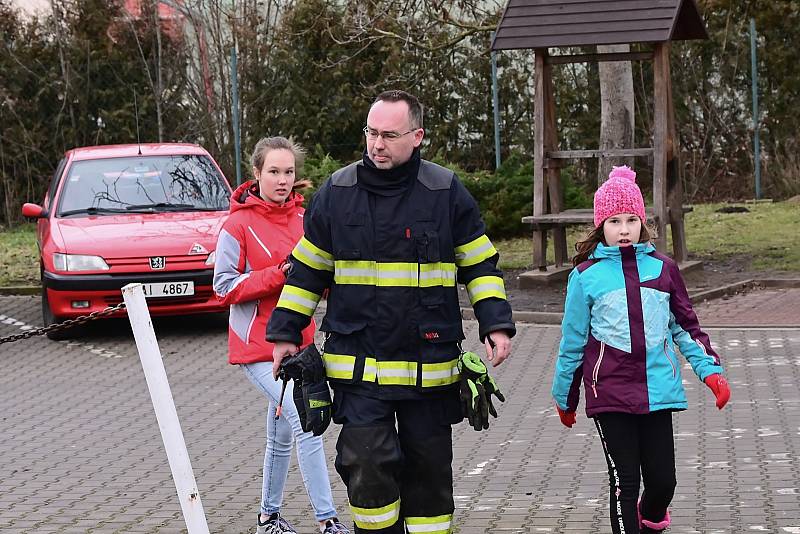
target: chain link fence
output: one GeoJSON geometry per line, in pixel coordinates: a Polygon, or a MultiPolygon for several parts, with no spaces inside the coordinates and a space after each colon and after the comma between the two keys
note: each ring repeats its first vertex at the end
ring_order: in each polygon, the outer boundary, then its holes
{"type": "Polygon", "coordinates": [[[94,320],[108,316],[118,311],[125,309],[126,305],[124,301],[114,306],[110,306],[102,310],[94,312],[84,316],[80,316],[74,319],[70,319],[57,323],[16,334],[0,338],[0,344],[4,344],[38,336],[50,334],[85,324],[94,320]]]}

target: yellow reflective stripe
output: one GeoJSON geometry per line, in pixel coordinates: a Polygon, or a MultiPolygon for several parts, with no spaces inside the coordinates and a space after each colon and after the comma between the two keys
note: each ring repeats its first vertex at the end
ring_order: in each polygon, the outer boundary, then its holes
{"type": "Polygon", "coordinates": [[[494,256],[497,252],[488,237],[484,234],[474,240],[462,245],[455,247],[456,266],[460,267],[466,267],[474,265],[494,256]]]}
{"type": "Polygon", "coordinates": [[[387,262],[376,263],[377,271],[377,285],[380,287],[418,287],[419,283],[418,280],[419,264],[415,263],[387,262]]]}
{"type": "Polygon", "coordinates": [[[451,534],[452,514],[432,517],[404,517],[406,525],[409,534],[417,533],[436,534],[451,534]]]}
{"type": "Polygon", "coordinates": [[[375,261],[338,260],[334,262],[334,282],[338,284],[369,285],[376,285],[377,281],[377,277],[375,261]]]}
{"type": "MultiPolygon", "coordinates": [[[[362,380],[366,382],[376,382],[380,385],[390,385],[413,386],[417,385],[418,363],[413,361],[378,361],[373,357],[365,357],[362,380]]],[[[433,387],[447,385],[455,383],[460,379],[456,359],[450,361],[438,363],[422,363],[422,387],[433,387]]],[[[353,378],[356,364],[356,356],[323,352],[327,378],[349,380],[353,378]]]]}
{"type": "Polygon", "coordinates": [[[397,522],[399,518],[400,506],[400,499],[388,505],[378,508],[363,508],[357,507],[351,504],[350,507],[353,519],[357,527],[367,530],[377,530],[386,528],[391,526],[397,522]]]}
{"type": "Polygon", "coordinates": [[[292,256],[308,266],[318,270],[333,271],[333,255],[318,247],[309,241],[306,237],[302,237],[292,252],[292,256]]]}
{"type": "Polygon", "coordinates": [[[309,316],[313,315],[321,296],[296,286],[286,285],[283,289],[276,307],[288,309],[296,311],[304,315],[309,316]]]}
{"type": "Polygon", "coordinates": [[[334,282],[338,284],[365,285],[373,285],[385,287],[417,287],[419,265],[415,263],[395,262],[381,262],[357,260],[337,260],[334,264],[334,282]]]}
{"type": "Polygon", "coordinates": [[[483,276],[475,279],[468,283],[466,287],[472,305],[483,299],[494,297],[506,300],[503,278],[495,276],[483,276]]]}
{"type": "Polygon", "coordinates": [[[456,283],[456,267],[454,263],[439,262],[422,264],[405,262],[377,262],[369,260],[335,260],[334,265],[334,282],[341,285],[374,285],[380,287],[434,287],[439,286],[454,287],[456,283]]]}
{"type": "Polygon", "coordinates": [[[438,263],[433,263],[419,264],[419,287],[434,287],[439,286],[450,287],[454,287],[456,282],[456,265],[453,263],[436,262],[438,263]]]}
{"type": "Polygon", "coordinates": [[[446,362],[432,364],[422,363],[422,387],[432,387],[446,385],[454,383],[458,381],[460,377],[457,365],[459,359],[456,359],[446,362]]]}
{"type": "Polygon", "coordinates": [[[377,361],[377,381],[379,385],[403,385],[412,386],[416,385],[417,373],[417,363],[405,361],[377,361]]]}
{"type": "Polygon", "coordinates": [[[352,379],[356,359],[355,356],[327,353],[328,352],[323,352],[323,359],[326,370],[326,375],[328,378],[343,379],[352,379]]]}
{"type": "MultiPolygon", "coordinates": [[[[327,377],[337,379],[352,379],[354,375],[356,357],[351,355],[334,354],[325,352],[323,354],[323,360],[325,364],[327,377]]],[[[362,380],[369,382],[376,382],[377,366],[374,358],[366,357],[362,380]]]]}
{"type": "Polygon", "coordinates": [[[377,378],[377,363],[375,359],[376,358],[366,357],[365,362],[362,380],[366,382],[376,382],[377,378]]]}

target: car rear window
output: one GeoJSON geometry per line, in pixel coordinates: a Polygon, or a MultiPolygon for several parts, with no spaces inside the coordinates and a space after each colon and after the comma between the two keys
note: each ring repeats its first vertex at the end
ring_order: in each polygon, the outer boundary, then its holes
{"type": "Polygon", "coordinates": [[[146,156],[79,161],[72,164],[66,177],[60,195],[58,216],[85,213],[143,212],[164,211],[220,211],[228,209],[230,192],[217,168],[207,156],[193,155],[178,155],[174,156],[146,156]]]}

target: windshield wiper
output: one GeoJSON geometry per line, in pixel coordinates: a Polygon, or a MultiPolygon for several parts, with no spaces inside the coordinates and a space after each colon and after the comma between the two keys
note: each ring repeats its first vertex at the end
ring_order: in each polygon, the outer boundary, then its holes
{"type": "Polygon", "coordinates": [[[96,214],[113,213],[125,213],[129,210],[118,208],[86,207],[88,208],[84,208],[69,210],[61,213],[58,215],[62,217],[66,216],[80,214],[87,214],[92,215],[96,214]]]}
{"type": "Polygon", "coordinates": [[[190,204],[160,202],[158,203],[131,205],[127,206],[126,210],[162,210],[169,211],[173,210],[178,211],[220,211],[225,208],[218,208],[197,206],[190,204]]]}
{"type": "Polygon", "coordinates": [[[166,202],[159,202],[157,203],[141,204],[125,206],[127,207],[125,209],[130,211],[133,210],[156,209],[174,209],[178,210],[191,209],[195,208],[195,206],[191,204],[170,203],[166,202]]]}

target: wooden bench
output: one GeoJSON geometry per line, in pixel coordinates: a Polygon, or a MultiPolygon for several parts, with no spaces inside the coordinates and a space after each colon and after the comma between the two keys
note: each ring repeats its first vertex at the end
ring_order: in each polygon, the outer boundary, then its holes
{"type": "MultiPolygon", "coordinates": [[[[572,225],[593,225],[593,209],[569,209],[558,213],[550,213],[537,216],[526,216],[521,219],[523,223],[530,224],[533,230],[544,231],[557,227],[564,227],[572,225]]],[[[654,211],[652,207],[646,207],[646,213],[649,221],[652,221],[654,217],[654,211]]],[[[683,214],[693,211],[693,206],[684,205],[682,208],[683,214]]],[[[669,216],[669,207],[666,214],[669,216]]]]}
{"type": "MultiPolygon", "coordinates": [[[[570,209],[555,213],[547,213],[540,215],[525,216],[521,219],[523,223],[530,224],[533,231],[546,235],[548,230],[556,230],[560,233],[564,233],[567,226],[579,225],[592,226],[594,217],[592,209],[570,209]]],[[[565,234],[562,239],[554,238],[555,267],[559,268],[569,263],[569,255],[566,247],[565,234]]],[[[538,258],[534,258],[534,267],[542,271],[546,270],[546,261],[542,253],[538,258]]],[[[655,210],[651,207],[647,207],[646,212],[649,222],[653,223],[655,219],[655,210]]],[[[683,214],[693,211],[693,206],[683,205],[682,210],[683,214]]],[[[670,219],[670,210],[668,206],[666,216],[670,219]]]]}

